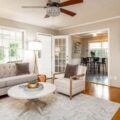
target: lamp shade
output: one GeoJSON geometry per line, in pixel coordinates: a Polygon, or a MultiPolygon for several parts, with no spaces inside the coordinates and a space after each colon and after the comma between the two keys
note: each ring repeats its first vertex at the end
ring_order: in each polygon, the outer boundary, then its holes
{"type": "Polygon", "coordinates": [[[41,42],[39,41],[30,41],[28,44],[28,49],[31,50],[41,50],[42,48],[41,42]]]}

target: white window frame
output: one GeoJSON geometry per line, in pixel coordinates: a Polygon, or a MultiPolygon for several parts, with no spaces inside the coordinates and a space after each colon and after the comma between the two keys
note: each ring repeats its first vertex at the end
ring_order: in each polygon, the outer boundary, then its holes
{"type": "MultiPolygon", "coordinates": [[[[17,62],[21,61],[22,62],[24,58],[24,53],[23,55],[24,51],[24,40],[25,34],[25,30],[21,29],[19,29],[11,27],[1,26],[0,24],[0,29],[3,29],[7,31],[20,32],[22,33],[22,49],[21,47],[22,52],[21,55],[22,55],[20,60],[16,60],[10,61],[10,57],[9,59],[8,57],[9,60],[7,61],[3,61],[3,63],[12,62],[17,62]]],[[[4,50],[8,48],[4,47],[3,50],[4,48],[4,50]]],[[[1,62],[0,64],[2,64],[1,62]]],[[[20,48],[19,47],[19,49],[20,49],[20,48]]]]}
{"type": "MultiPolygon", "coordinates": [[[[101,51],[106,48],[103,48],[103,44],[101,43],[108,42],[106,39],[105,41],[104,41],[98,41],[92,42],[88,42],[88,56],[90,56],[90,51],[93,49],[90,49],[89,44],[92,43],[100,43],[101,48],[97,48],[100,49],[101,51]]],[[[105,56],[98,56],[102,58],[103,57],[105,56]]],[[[92,50],[94,50],[98,49],[96,48],[94,49],[92,50]]],[[[108,59],[108,54],[107,57],[108,59]]],[[[109,49],[108,47],[107,49],[109,49]]],[[[108,44],[109,44],[110,43],[108,43],[108,44]]]]}

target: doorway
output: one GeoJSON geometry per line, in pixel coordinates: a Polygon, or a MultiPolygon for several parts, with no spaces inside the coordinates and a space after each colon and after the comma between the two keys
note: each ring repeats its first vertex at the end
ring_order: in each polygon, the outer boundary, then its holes
{"type": "Polygon", "coordinates": [[[44,74],[48,77],[46,78],[51,78],[52,76],[52,37],[53,36],[49,35],[38,33],[37,36],[37,40],[41,42],[42,46],[42,49],[40,53],[40,57],[38,59],[39,63],[38,61],[39,74],[44,74]]]}
{"type": "Polygon", "coordinates": [[[72,35],[73,47],[73,52],[72,59],[79,61],[80,64],[83,65],[87,66],[87,73],[86,80],[89,82],[97,83],[107,85],[109,84],[108,75],[108,64],[109,40],[109,35],[108,30],[98,30],[96,31],[88,32],[80,34],[72,35]],[[77,50],[75,53],[74,46],[77,45],[78,45],[77,50]]]}

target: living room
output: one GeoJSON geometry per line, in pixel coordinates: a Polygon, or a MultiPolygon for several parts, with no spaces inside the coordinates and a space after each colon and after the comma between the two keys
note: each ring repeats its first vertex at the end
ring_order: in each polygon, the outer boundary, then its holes
{"type": "MultiPolygon", "coordinates": [[[[100,0],[102,1],[94,0],[60,0],[35,0],[3,0],[5,1],[0,0],[0,107],[1,105],[0,114],[0,119],[5,120],[16,120],[14,119],[23,120],[39,120],[37,119],[46,120],[97,120],[120,120],[120,63],[119,65],[120,57],[119,53],[120,49],[120,12],[119,8],[120,0],[100,0]],[[108,50],[107,57],[103,55],[102,56],[90,54],[90,50],[83,45],[81,41],[73,42],[73,37],[81,38],[85,38],[89,36],[95,37],[97,33],[99,38],[100,34],[108,41],[108,50]],[[81,63],[82,57],[91,57],[107,58],[107,73],[104,74],[107,78],[107,84],[104,82],[99,82],[103,76],[103,74],[97,77],[98,78],[88,77],[88,71],[93,72],[93,68],[89,70],[89,65],[83,64],[81,63]],[[81,52],[87,52],[87,55],[86,55],[81,52]]],[[[97,43],[100,42],[100,38],[97,39],[97,43]]],[[[99,65],[95,70],[99,70],[99,65]]],[[[98,60],[95,64],[98,64],[98,60]]]]}

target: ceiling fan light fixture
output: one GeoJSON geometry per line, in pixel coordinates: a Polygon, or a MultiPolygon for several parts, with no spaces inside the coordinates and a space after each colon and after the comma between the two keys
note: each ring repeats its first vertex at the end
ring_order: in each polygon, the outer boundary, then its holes
{"type": "Polygon", "coordinates": [[[55,17],[60,15],[60,8],[58,7],[48,7],[47,10],[47,14],[52,17],[55,17]]]}
{"type": "Polygon", "coordinates": [[[72,5],[78,4],[83,2],[83,0],[68,0],[64,2],[65,1],[61,2],[59,1],[61,0],[46,0],[48,1],[45,6],[23,6],[23,8],[42,8],[46,9],[46,13],[45,18],[54,17],[59,16],[61,12],[62,13],[63,13],[67,15],[72,16],[72,17],[76,15],[76,13],[69,10],[67,10],[61,7],[64,7],[72,5]]]}
{"type": "Polygon", "coordinates": [[[60,0],[52,0],[52,2],[60,3],[60,0]]]}

